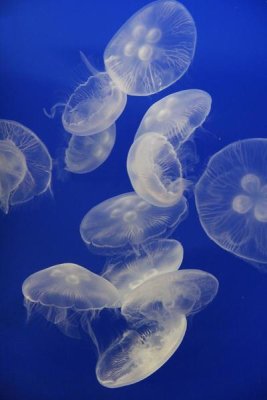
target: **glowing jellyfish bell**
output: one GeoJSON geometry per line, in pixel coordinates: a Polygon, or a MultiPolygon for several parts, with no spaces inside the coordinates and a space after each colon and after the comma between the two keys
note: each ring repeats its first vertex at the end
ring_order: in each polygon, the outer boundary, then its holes
{"type": "Polygon", "coordinates": [[[127,250],[133,250],[138,252],[145,245],[157,238],[168,237],[178,225],[185,217],[187,213],[187,203],[185,198],[182,198],[180,202],[173,207],[165,208],[155,207],[143,200],[135,192],[130,192],[106,200],[91,209],[84,217],[80,226],[80,233],[83,240],[92,252],[105,255],[117,254],[127,250]]]}
{"type": "Polygon", "coordinates": [[[2,119],[0,122],[0,208],[7,214],[10,205],[14,205],[26,202],[50,189],[51,180],[52,160],[45,146],[37,136],[30,130],[18,122],[2,119]]]}
{"type": "Polygon", "coordinates": [[[161,0],[150,3],[133,15],[121,28],[111,40],[106,49],[104,55],[104,60],[107,72],[117,86],[124,92],[131,95],[149,95],[160,91],[169,86],[180,78],[187,70],[194,56],[196,41],[196,28],[192,17],[184,6],[178,2],[173,0],[161,0]]]}
{"type": "Polygon", "coordinates": [[[218,280],[212,275],[200,270],[179,270],[160,275],[148,280],[129,293],[123,301],[121,312],[128,321],[130,328],[109,347],[99,358],[96,369],[97,378],[102,385],[112,388],[130,385],[148,377],[163,365],[172,355],[182,342],[186,329],[186,315],[198,312],[211,302],[218,292],[218,280]]]}
{"type": "Polygon", "coordinates": [[[30,275],[24,282],[22,287],[25,303],[29,317],[34,312],[38,312],[44,315],[46,319],[53,323],[66,334],[71,336],[76,334],[77,324],[81,323],[83,327],[90,335],[97,346],[97,342],[90,325],[90,320],[99,311],[105,308],[115,308],[119,306],[119,294],[116,288],[108,281],[85,268],[75,264],[69,263],[64,263],[47,268],[30,275]]]}
{"type": "Polygon", "coordinates": [[[195,191],[196,204],[201,224],[208,236],[222,248],[242,258],[252,262],[266,264],[267,260],[267,179],[266,170],[267,148],[267,139],[256,138],[235,142],[227,146],[211,157],[207,167],[196,186],[195,191]]]}
{"type": "Polygon", "coordinates": [[[109,280],[119,291],[122,298],[126,298],[127,294],[143,283],[155,276],[176,270],[180,267],[183,259],[183,248],[180,242],[172,239],[157,239],[147,245],[144,245],[142,251],[138,255],[134,253],[119,255],[116,257],[109,259],[106,265],[102,276],[109,280]]]}
{"type": "Polygon", "coordinates": [[[65,153],[65,159],[66,169],[71,172],[81,174],[90,172],[94,170],[104,163],[110,154],[112,150],[115,143],[116,135],[116,127],[114,123],[112,126],[102,132],[93,135],[87,136],[82,136],[72,135],[65,153]]]}

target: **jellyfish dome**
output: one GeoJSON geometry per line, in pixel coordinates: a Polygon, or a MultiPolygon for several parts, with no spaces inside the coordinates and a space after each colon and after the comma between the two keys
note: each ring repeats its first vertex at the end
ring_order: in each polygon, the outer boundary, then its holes
{"type": "Polygon", "coordinates": [[[114,84],[107,73],[101,72],[89,77],[87,81],[79,85],[73,92],[65,106],[62,116],[62,123],[66,131],[74,135],[82,136],[86,136],[101,132],[113,125],[124,109],[127,101],[127,96],[118,89],[114,84]]]}
{"type": "Polygon", "coordinates": [[[153,104],[148,110],[144,116],[140,124],[135,137],[136,139],[148,132],[156,132],[166,137],[173,145],[176,150],[184,142],[189,139],[193,132],[202,125],[210,112],[212,100],[210,95],[206,91],[195,89],[190,89],[177,92],[167,96],[153,104]]]}
{"type": "Polygon", "coordinates": [[[153,132],[149,132],[134,141],[129,151],[127,159],[127,170],[132,186],[138,195],[152,205],[160,207],[169,207],[173,206],[180,201],[186,188],[188,185],[187,181],[183,178],[182,166],[180,161],[174,148],[167,138],[160,134],[153,132]]]}
{"type": "Polygon", "coordinates": [[[113,342],[111,346],[102,354],[97,363],[96,370],[96,375],[99,383],[108,388],[117,388],[133,384],[146,378],[157,370],[170,358],[180,345],[186,332],[187,323],[185,315],[175,315],[174,319],[166,321],[165,325],[151,324],[143,320],[143,331],[130,329],[126,331],[123,335],[113,342]]]}
{"type": "Polygon", "coordinates": [[[14,205],[26,202],[43,193],[50,188],[52,164],[51,158],[45,146],[37,136],[30,130],[17,122],[3,119],[0,122],[0,208],[7,214],[10,205],[14,205]]]}
{"type": "Polygon", "coordinates": [[[227,146],[211,157],[207,167],[196,186],[195,191],[196,204],[201,224],[208,236],[222,248],[244,259],[257,263],[267,263],[267,176],[266,171],[267,149],[267,139],[256,138],[235,142],[227,146]]]}
{"type": "Polygon", "coordinates": [[[133,250],[138,252],[141,247],[156,239],[169,236],[178,225],[186,216],[188,207],[186,199],[182,197],[180,202],[173,207],[165,208],[155,207],[142,199],[135,192],[129,192],[106,200],[91,209],[84,217],[80,226],[80,233],[83,240],[92,252],[106,255],[119,253],[125,251],[133,250]]]}
{"type": "Polygon", "coordinates": [[[168,272],[177,270],[181,265],[183,258],[183,247],[179,241],[171,239],[157,239],[149,244],[144,246],[140,254],[131,253],[126,255],[125,254],[109,259],[105,267],[105,272],[101,275],[110,281],[119,291],[122,298],[124,298],[130,292],[143,283],[155,276],[168,272]]]}
{"type": "Polygon", "coordinates": [[[87,136],[82,136],[72,135],[65,153],[65,159],[66,169],[71,172],[81,174],[90,172],[96,169],[106,161],[112,150],[115,143],[116,135],[116,127],[114,123],[113,125],[102,132],[93,135],[87,136]]]}
{"type": "Polygon", "coordinates": [[[175,0],[158,0],[147,5],[132,16],[121,28],[110,41],[104,53],[104,60],[107,72],[120,90],[130,95],[149,95],[160,91],[169,86],[180,78],[187,70],[194,56],[196,41],[196,28],[192,17],[184,6],[175,0]]]}

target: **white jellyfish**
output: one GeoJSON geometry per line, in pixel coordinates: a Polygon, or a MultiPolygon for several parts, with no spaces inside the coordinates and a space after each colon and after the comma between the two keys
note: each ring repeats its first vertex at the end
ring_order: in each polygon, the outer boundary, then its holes
{"type": "Polygon", "coordinates": [[[167,207],[172,206],[180,200],[189,183],[184,177],[185,174],[183,165],[187,163],[187,155],[185,156],[183,145],[190,137],[197,127],[203,123],[210,111],[211,105],[211,98],[209,94],[200,90],[193,89],[175,93],[164,98],[152,105],[145,115],[137,131],[136,138],[129,151],[127,161],[127,168],[128,174],[134,189],[140,196],[150,203],[156,206],[167,207]]]}
{"type": "Polygon", "coordinates": [[[180,267],[183,259],[183,247],[179,241],[171,239],[157,239],[147,245],[144,245],[142,251],[137,255],[134,253],[119,255],[107,261],[104,272],[102,276],[110,281],[119,291],[122,299],[130,292],[146,281],[157,275],[176,270],[180,267]]]}
{"type": "Polygon", "coordinates": [[[161,0],[150,3],[133,15],[121,28],[110,41],[104,53],[104,60],[107,72],[119,89],[128,94],[133,95],[149,95],[160,91],[169,86],[180,78],[187,70],[194,56],[196,40],[196,28],[192,17],[184,6],[178,2],[173,0],[161,0]]]}
{"type": "Polygon", "coordinates": [[[10,205],[14,205],[26,202],[50,189],[51,180],[52,160],[45,146],[37,136],[30,130],[17,122],[8,120],[0,120],[0,208],[7,214],[10,205]]]}
{"type": "Polygon", "coordinates": [[[80,233],[83,240],[92,252],[106,255],[120,253],[127,250],[133,250],[138,252],[143,245],[149,243],[155,239],[169,236],[178,225],[186,216],[188,207],[186,199],[182,198],[180,202],[173,207],[165,208],[155,207],[143,200],[135,192],[129,192],[106,200],[91,209],[84,217],[80,226],[80,233]]]}
{"type": "Polygon", "coordinates": [[[82,136],[72,135],[67,148],[65,152],[65,159],[66,169],[71,172],[81,174],[90,172],[94,170],[104,163],[110,154],[113,148],[115,142],[116,136],[116,127],[114,123],[112,126],[102,132],[93,135],[87,136],[82,136]]]}
{"type": "Polygon", "coordinates": [[[222,248],[246,260],[257,263],[267,263],[267,176],[266,171],[267,149],[267,139],[256,138],[235,142],[227,146],[211,157],[207,167],[196,186],[195,191],[196,204],[201,224],[208,236],[222,248]]]}
{"type": "Polygon", "coordinates": [[[45,316],[46,319],[53,323],[66,334],[72,336],[77,336],[78,329],[80,324],[91,337],[96,346],[98,347],[97,341],[90,324],[91,319],[100,311],[105,308],[116,308],[120,306],[119,293],[115,287],[108,281],[85,268],[75,264],[69,263],[64,263],[41,270],[29,276],[24,282],[22,288],[26,306],[29,317],[34,312],[38,312],[45,316]]]}
{"type": "Polygon", "coordinates": [[[218,287],[218,280],[212,275],[200,270],[180,270],[160,275],[148,280],[129,293],[122,305],[121,311],[128,321],[129,329],[102,353],[97,363],[96,372],[97,378],[103,386],[114,388],[129,385],[146,378],[162,366],[172,355],[180,345],[186,330],[186,316],[199,311],[214,299],[217,293],[218,287]]]}
{"type": "Polygon", "coordinates": [[[196,129],[202,125],[210,112],[212,100],[210,95],[205,91],[197,89],[190,89],[181,91],[171,94],[156,102],[151,106],[145,114],[138,128],[135,139],[148,132],[156,132],[166,137],[172,144],[176,151],[185,141],[189,139],[196,129]]]}

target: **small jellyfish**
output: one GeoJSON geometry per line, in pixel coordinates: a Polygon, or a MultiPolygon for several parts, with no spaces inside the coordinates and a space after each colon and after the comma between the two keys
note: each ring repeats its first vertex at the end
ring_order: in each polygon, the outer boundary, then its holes
{"type": "Polygon", "coordinates": [[[50,189],[51,178],[52,161],[46,147],[36,135],[30,130],[17,122],[3,119],[0,122],[0,208],[7,214],[10,206],[26,202],[50,189]]]}
{"type": "Polygon", "coordinates": [[[176,151],[185,141],[189,139],[196,129],[201,126],[207,117],[211,109],[212,100],[210,95],[205,91],[197,89],[190,89],[177,92],[167,96],[153,104],[145,114],[140,124],[136,134],[135,139],[148,132],[156,132],[166,137],[172,144],[176,151]]]}
{"type": "Polygon", "coordinates": [[[29,318],[34,311],[38,312],[45,316],[46,319],[53,323],[66,334],[72,336],[76,336],[77,324],[81,323],[83,328],[89,333],[93,341],[97,345],[97,341],[91,328],[90,319],[98,312],[105,308],[114,308],[119,307],[119,294],[116,288],[108,281],[85,268],[75,264],[69,263],[64,263],[47,268],[30,275],[23,283],[22,289],[29,318]]]}
{"type": "Polygon", "coordinates": [[[173,206],[180,201],[186,188],[189,184],[183,177],[182,166],[173,146],[163,135],[154,132],[150,132],[135,140],[129,151],[127,159],[127,171],[132,185],[137,194],[146,201],[154,206],[161,207],[169,207],[173,206]]]}
{"type": "Polygon", "coordinates": [[[146,281],[157,275],[176,270],[180,267],[183,257],[183,247],[179,241],[171,239],[158,239],[143,247],[142,251],[138,256],[134,253],[120,255],[113,258],[109,259],[105,267],[104,273],[102,275],[105,279],[109,280],[119,291],[122,298],[124,298],[128,293],[136,288],[146,281]]]}
{"type": "Polygon", "coordinates": [[[133,250],[138,253],[141,247],[156,239],[169,236],[178,225],[186,216],[188,207],[186,199],[182,198],[180,202],[173,207],[165,208],[155,207],[143,200],[135,192],[129,192],[106,200],[91,209],[84,217],[80,226],[80,233],[83,240],[92,252],[103,255],[116,254],[129,250],[133,250]]]}
{"type": "Polygon", "coordinates": [[[81,174],[90,172],[94,170],[104,163],[110,154],[113,148],[115,142],[116,136],[116,127],[114,123],[112,126],[102,132],[93,135],[87,136],[82,136],[72,135],[65,153],[65,159],[66,169],[71,172],[81,174]]]}
{"type": "Polygon", "coordinates": [[[208,236],[222,248],[242,258],[255,263],[267,264],[267,178],[266,171],[267,149],[267,139],[256,138],[235,142],[227,146],[211,157],[207,167],[196,186],[195,191],[196,204],[201,224],[208,236]]]}
{"type": "Polygon", "coordinates": [[[107,72],[116,85],[124,92],[130,95],[149,95],[160,91],[169,86],[180,78],[187,70],[194,56],[196,41],[196,28],[192,17],[184,6],[176,1],[172,0],[161,0],[152,2],[141,9],[128,20],[115,35],[111,40],[104,53],[104,60],[107,72]]]}

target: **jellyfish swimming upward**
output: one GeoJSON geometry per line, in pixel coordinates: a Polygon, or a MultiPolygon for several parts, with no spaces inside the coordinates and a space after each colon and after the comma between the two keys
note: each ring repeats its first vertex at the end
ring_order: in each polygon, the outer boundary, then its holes
{"type": "Polygon", "coordinates": [[[8,213],[10,205],[14,205],[26,202],[50,189],[51,178],[52,161],[47,149],[38,137],[30,130],[17,122],[8,120],[0,120],[0,207],[4,213],[8,213]]]}
{"type": "Polygon", "coordinates": [[[226,250],[242,258],[252,262],[266,264],[267,260],[267,179],[266,170],[267,148],[267,139],[256,138],[235,142],[227,146],[211,157],[207,167],[196,186],[195,191],[196,204],[201,224],[208,236],[220,246],[226,250]]]}

